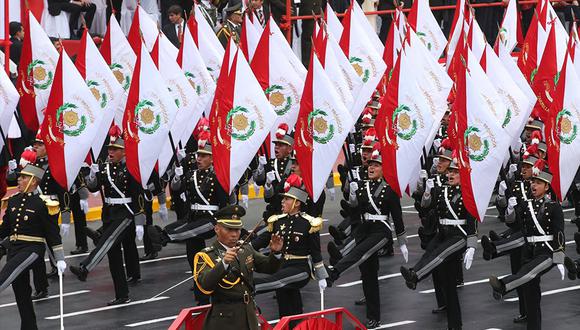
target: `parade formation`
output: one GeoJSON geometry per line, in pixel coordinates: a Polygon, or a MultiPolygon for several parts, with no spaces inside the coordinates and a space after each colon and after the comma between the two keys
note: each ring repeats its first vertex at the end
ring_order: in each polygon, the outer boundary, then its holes
{"type": "MultiPolygon", "coordinates": [[[[285,1],[228,0],[162,7],[162,19],[156,1],[112,1],[103,8],[89,0],[46,2],[49,15],[68,14],[74,48],[59,38],[51,38],[28,4],[23,9],[23,22],[9,24],[16,72],[0,72],[0,108],[2,217],[0,228],[0,294],[11,285],[23,330],[43,329],[34,305],[57,297],[61,329],[73,308],[63,302],[63,282],[77,278],[81,286],[103,279],[101,269],[107,266],[113,283],[100,281],[98,291],[110,294],[109,301],[98,302],[106,310],[143,305],[171,291],[187,291],[191,299],[187,305],[170,307],[175,315],[183,308],[208,305],[200,329],[263,329],[263,310],[276,311],[277,320],[327,308],[323,297],[343,286],[341,279],[355,273],[363,290],[355,296],[329,302],[336,307],[365,306],[357,315],[368,330],[415,323],[384,323],[384,314],[409,309],[410,298],[425,282],[433,284],[433,314],[446,316],[446,321],[419,328],[471,329],[463,319],[471,311],[461,290],[474,263],[487,278],[479,282],[488,288],[488,296],[478,300],[519,301],[511,325],[542,329],[542,285],[552,280],[576,281],[580,264],[569,250],[572,244],[580,255],[580,41],[575,15],[579,3],[541,1],[519,5],[516,0],[504,0],[500,6],[477,7],[464,0],[457,1],[452,19],[429,8],[429,1],[393,2],[393,14],[381,15],[381,33],[357,2],[320,4],[302,1],[299,15],[310,15],[298,23],[288,22],[285,1]],[[183,269],[189,274],[161,284],[169,288],[147,300],[135,300],[157,275],[142,266],[158,259],[164,250],[184,251],[183,269]],[[110,11],[102,39],[89,33],[104,8],[110,11]],[[380,269],[388,257],[398,271],[385,277],[380,269]],[[49,284],[58,277],[60,294],[51,297],[49,284]],[[320,308],[312,310],[311,286],[316,288],[320,308]],[[89,213],[100,211],[99,224],[86,224],[89,213]],[[497,271],[503,256],[509,256],[509,270],[497,271]],[[498,224],[490,232],[479,231],[484,222],[498,224]],[[495,23],[483,10],[500,10],[495,23]],[[74,245],[62,247],[74,227],[74,245]],[[385,278],[398,278],[383,289],[385,278]],[[338,16],[332,6],[343,7],[338,16]]],[[[288,327],[309,328],[300,318],[292,318],[288,327]]],[[[427,318],[427,307],[414,308],[413,313],[427,318]]],[[[494,317],[512,318],[508,310],[494,317]]]]}

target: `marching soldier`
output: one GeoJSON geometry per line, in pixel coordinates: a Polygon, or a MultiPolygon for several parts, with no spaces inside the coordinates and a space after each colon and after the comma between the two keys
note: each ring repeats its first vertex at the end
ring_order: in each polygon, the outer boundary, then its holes
{"type": "Polygon", "coordinates": [[[32,330],[38,329],[31,296],[32,291],[29,282],[29,270],[39,259],[43,259],[45,252],[45,245],[51,248],[55,257],[58,271],[62,273],[67,268],[64,259],[64,254],[56,216],[59,212],[59,203],[39,194],[37,188],[43,177],[44,169],[28,163],[22,170],[18,179],[18,194],[2,200],[2,207],[5,211],[2,224],[0,224],[0,239],[9,238],[9,243],[7,249],[7,262],[0,274],[0,293],[11,284],[12,285],[21,319],[21,329],[32,330]]]}
{"type": "Polygon", "coordinates": [[[110,142],[107,146],[109,158],[105,164],[92,164],[86,180],[88,189],[93,192],[101,190],[104,195],[104,202],[102,210],[103,232],[96,247],[79,265],[70,267],[71,272],[75,274],[79,280],[86,281],[89,272],[93,270],[106,254],[109,260],[109,266],[115,290],[115,298],[106,305],[118,305],[130,302],[128,285],[128,281],[137,282],[140,278],[139,258],[135,242],[135,235],[139,240],[143,239],[145,216],[143,212],[143,190],[140,184],[129,174],[125,161],[124,141],[120,134],[120,129],[115,126],[110,129],[110,142]],[[122,246],[125,258],[120,250],[122,246]]]}
{"type": "Polygon", "coordinates": [[[303,313],[302,297],[300,291],[309,281],[312,276],[318,281],[320,290],[324,290],[326,286],[326,279],[328,275],[324,266],[320,249],[320,237],[319,232],[322,227],[322,219],[313,217],[302,211],[307,202],[308,195],[299,176],[291,174],[286,181],[282,202],[282,214],[271,216],[268,220],[268,231],[272,237],[278,235],[282,237],[283,243],[283,261],[279,270],[275,273],[266,277],[256,279],[256,293],[262,293],[276,291],[276,297],[278,304],[280,318],[284,316],[299,314],[303,313]]]}
{"type": "Polygon", "coordinates": [[[490,276],[490,284],[493,289],[494,298],[498,300],[507,293],[522,286],[527,313],[527,329],[541,329],[541,312],[540,301],[541,297],[540,280],[541,276],[550,270],[556,264],[563,281],[565,273],[564,261],[565,257],[564,217],[562,208],[560,204],[550,199],[547,194],[550,189],[552,175],[546,168],[543,160],[539,160],[533,165],[536,171],[531,181],[531,198],[514,206],[514,211],[510,213],[511,217],[519,216],[522,220],[522,231],[525,237],[525,244],[522,249],[522,264],[518,272],[501,279],[494,276],[490,276]]]}
{"type": "Polygon", "coordinates": [[[379,262],[377,253],[388,241],[392,234],[393,229],[389,223],[389,215],[393,220],[395,226],[394,230],[398,238],[399,246],[405,260],[408,261],[408,254],[406,233],[402,217],[402,211],[399,198],[396,194],[383,179],[382,160],[379,150],[375,148],[368,162],[368,181],[350,183],[349,201],[352,206],[357,208],[357,213],[362,215],[363,221],[357,225],[353,233],[357,245],[335,265],[330,267],[328,281],[330,285],[342,274],[350,269],[358,266],[360,270],[367,310],[367,319],[366,327],[370,329],[380,327],[380,301],[378,277],[379,262]]]}
{"type": "Polygon", "coordinates": [[[242,21],[242,4],[240,0],[229,0],[227,7],[225,9],[226,19],[221,29],[217,33],[217,37],[225,49],[230,37],[233,39],[236,44],[238,44],[240,39],[241,27],[242,21]]]}
{"type": "Polygon", "coordinates": [[[466,269],[470,269],[477,244],[477,226],[476,219],[466,211],[461,192],[459,171],[456,162],[452,160],[448,170],[448,184],[438,189],[434,189],[434,182],[428,180],[426,186],[421,205],[423,207],[431,206],[436,208],[439,221],[439,226],[436,236],[429,241],[426,251],[418,262],[411,268],[401,267],[401,273],[410,289],[416,289],[416,284],[437,269],[440,274],[445,274],[442,280],[442,285],[446,300],[448,329],[460,329],[462,326],[460,306],[457,294],[457,264],[461,262],[461,255],[465,252],[463,259],[466,269]]]}
{"type": "Polygon", "coordinates": [[[217,222],[214,229],[218,239],[210,246],[195,254],[194,278],[197,286],[201,291],[210,296],[212,305],[206,317],[203,329],[208,330],[214,329],[218,330],[234,328],[258,330],[257,308],[254,299],[254,285],[253,272],[272,274],[280,267],[283,240],[277,235],[272,236],[269,247],[272,252],[268,257],[255,251],[249,244],[240,245],[240,233],[243,226],[241,219],[245,214],[245,209],[237,205],[232,205],[219,210],[216,214],[217,222]]]}

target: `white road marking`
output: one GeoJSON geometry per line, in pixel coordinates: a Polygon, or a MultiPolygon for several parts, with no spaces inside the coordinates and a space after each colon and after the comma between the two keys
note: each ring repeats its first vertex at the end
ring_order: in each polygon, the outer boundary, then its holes
{"type": "MultiPolygon", "coordinates": [[[[91,253],[89,252],[90,253],[85,253],[74,255],[67,255],[66,254],[65,259],[70,259],[80,257],[84,257],[89,255],[91,253]]],[[[140,249],[144,248],[144,246],[137,246],[138,249],[140,249]]],[[[47,262],[50,260],[47,258],[45,258],[44,261],[47,262]]]]}
{"type": "MultiPolygon", "coordinates": [[[[362,280],[357,280],[359,281],[355,281],[342,284],[336,286],[341,288],[350,287],[356,285],[362,284],[362,280]]],[[[391,274],[385,275],[378,277],[379,280],[387,279],[391,278],[398,277],[402,276],[401,273],[395,273],[391,274]]]]}
{"type": "MultiPolygon", "coordinates": [[[[487,279],[485,279],[474,281],[466,282],[461,286],[466,286],[484,283],[488,283],[489,281],[488,277],[487,279]]],[[[434,293],[435,291],[434,289],[431,289],[427,290],[419,291],[419,293],[427,294],[428,293],[434,293]]],[[[500,279],[505,277],[509,275],[503,275],[498,277],[500,279]]]]}
{"type": "MultiPolygon", "coordinates": [[[[546,296],[564,292],[572,291],[580,289],[580,285],[576,285],[576,286],[569,287],[558,289],[546,291],[541,293],[542,296],[546,296]]],[[[514,302],[520,300],[516,297],[513,298],[505,299],[505,301],[514,302]]]]}
{"type": "MultiPolygon", "coordinates": [[[[67,313],[63,315],[64,318],[71,317],[99,312],[109,310],[127,307],[130,306],[143,304],[163,300],[170,298],[166,296],[161,296],[163,297],[158,297],[153,299],[149,299],[133,301],[129,303],[120,305],[110,306],[103,307],[85,310],[77,311],[78,312],[67,313]]],[[[50,320],[55,320],[60,318],[60,315],[45,317],[45,319],[50,320]]]]}
{"type": "Polygon", "coordinates": [[[185,255],[178,255],[176,256],[172,256],[168,257],[158,258],[150,260],[140,261],[140,264],[144,264],[156,262],[161,261],[177,259],[182,258],[188,257],[185,255]]]}
{"type": "MultiPolygon", "coordinates": [[[[81,291],[77,291],[66,293],[64,293],[63,296],[64,297],[82,294],[91,292],[89,291],[91,290],[79,290],[81,291]]],[[[58,299],[60,295],[51,295],[50,297],[34,300],[32,301],[34,302],[40,302],[53,299],[58,299]]],[[[8,307],[12,306],[16,306],[16,302],[12,302],[14,303],[8,303],[0,305],[0,308],[8,307]]]]}
{"type": "Polygon", "coordinates": [[[161,318],[144,321],[130,324],[125,325],[125,327],[135,327],[152,324],[160,322],[168,321],[176,319],[178,315],[173,315],[175,316],[172,316],[161,318]]]}
{"type": "Polygon", "coordinates": [[[414,323],[417,321],[407,320],[405,321],[403,321],[392,323],[381,325],[380,327],[374,328],[377,329],[383,329],[395,327],[410,324],[414,323]]]}

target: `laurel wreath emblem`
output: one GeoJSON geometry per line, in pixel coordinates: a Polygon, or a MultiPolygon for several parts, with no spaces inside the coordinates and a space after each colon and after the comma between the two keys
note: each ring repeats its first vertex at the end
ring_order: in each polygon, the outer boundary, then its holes
{"type": "Polygon", "coordinates": [[[480,154],[476,154],[472,153],[469,147],[469,138],[472,133],[478,133],[480,132],[479,128],[473,126],[469,126],[464,133],[464,145],[468,146],[469,152],[469,158],[472,160],[477,161],[481,161],[485,159],[489,153],[489,141],[486,139],[483,140],[483,150],[480,154]]]}
{"type": "Polygon", "coordinates": [[[115,63],[110,64],[110,69],[113,70],[117,69],[122,76],[120,80],[116,75],[114,70],[113,72],[120,83],[123,83],[123,88],[126,92],[129,89],[131,81],[131,79],[128,75],[126,76],[123,74],[121,70],[125,69],[124,68],[121,64],[115,63]]]}
{"type": "Polygon", "coordinates": [[[427,49],[430,51],[432,47],[431,43],[427,41],[427,43],[424,38],[427,35],[423,32],[417,31],[416,33],[419,38],[426,44],[427,49]]]}
{"type": "Polygon", "coordinates": [[[322,136],[318,136],[314,134],[311,124],[312,121],[316,119],[317,116],[320,116],[322,120],[328,115],[325,111],[318,109],[314,109],[308,116],[308,130],[311,134],[314,141],[321,144],[325,144],[333,138],[334,134],[334,125],[332,124],[328,125],[326,134],[322,136]]]}
{"type": "Polygon", "coordinates": [[[364,61],[360,58],[356,57],[352,57],[348,60],[353,67],[359,76],[362,76],[362,79],[365,84],[368,80],[370,76],[370,70],[368,69],[362,69],[361,65],[364,61]]]}
{"type": "MultiPolygon", "coordinates": [[[[108,99],[107,94],[99,90],[97,87],[101,86],[100,85],[99,83],[93,80],[87,80],[87,87],[91,88],[92,87],[96,89],[100,94],[101,97],[100,102],[100,106],[101,108],[105,108],[106,107],[108,103],[108,99]]],[[[96,97],[98,102],[99,100],[97,97],[97,95],[95,95],[95,99],[96,97]]]]}
{"type": "Polygon", "coordinates": [[[226,129],[230,134],[231,137],[235,139],[240,141],[244,141],[250,138],[254,134],[256,127],[256,123],[253,119],[249,124],[249,130],[245,133],[239,133],[234,131],[234,126],[231,120],[235,114],[248,113],[249,111],[245,108],[241,106],[236,106],[231,109],[228,113],[226,117],[226,129]]]}
{"type": "MultiPolygon", "coordinates": [[[[281,116],[287,113],[290,109],[292,105],[292,100],[290,96],[286,97],[285,102],[281,108],[279,107],[275,107],[274,110],[278,116],[281,116]]],[[[282,86],[278,85],[272,85],[267,88],[264,93],[268,96],[269,96],[274,92],[279,91],[283,91],[284,89],[282,86]]]]}
{"type": "Polygon", "coordinates": [[[565,118],[564,116],[572,116],[571,112],[567,109],[563,109],[557,114],[556,118],[556,122],[558,125],[558,134],[561,142],[563,142],[566,144],[570,144],[574,141],[577,136],[577,126],[575,123],[571,128],[570,126],[568,130],[572,132],[567,134],[566,135],[562,134],[562,124],[561,120],[565,118]]]}
{"type": "Polygon", "coordinates": [[[392,122],[397,133],[397,136],[404,140],[409,140],[416,134],[417,130],[417,123],[416,119],[413,119],[411,123],[411,129],[407,132],[405,133],[399,132],[398,125],[398,120],[399,115],[405,112],[411,112],[411,110],[407,105],[403,104],[402,104],[397,107],[393,113],[392,118],[392,122]]]}
{"type": "Polygon", "coordinates": [[[504,128],[510,123],[512,116],[512,112],[510,108],[508,108],[506,114],[506,115],[502,124],[502,128],[504,128]]]}
{"type": "Polygon", "coordinates": [[[195,79],[196,78],[194,74],[188,71],[186,71],[185,74],[186,77],[189,81],[198,96],[201,94],[201,87],[200,85],[196,85],[193,79],[195,79]]]}
{"type": "MultiPolygon", "coordinates": [[[[39,69],[42,69],[42,76],[41,81],[46,79],[47,80],[43,83],[33,83],[34,87],[39,89],[44,90],[48,89],[51,85],[53,80],[53,74],[50,70],[46,75],[45,73],[46,69],[42,66],[46,64],[44,61],[37,59],[38,60],[34,60],[28,65],[27,69],[27,73],[28,77],[38,65],[39,69]]],[[[35,74],[33,74],[33,78],[35,78],[35,74]]]]}
{"type": "Polygon", "coordinates": [[[74,104],[66,102],[57,109],[56,118],[59,127],[64,134],[70,136],[79,136],[85,129],[87,124],[85,115],[81,115],[79,128],[70,130],[68,129],[64,129],[64,125],[61,121],[61,116],[68,110],[77,109],[78,107],[74,104]]]}
{"type": "Polygon", "coordinates": [[[152,102],[148,100],[141,100],[136,106],[134,112],[135,118],[137,122],[139,130],[144,133],[147,134],[152,134],[160,127],[161,123],[161,116],[158,114],[156,114],[154,120],[155,120],[154,124],[150,127],[147,127],[141,124],[141,122],[139,119],[141,110],[145,108],[146,107],[152,107],[154,106],[153,102],[152,102]]]}

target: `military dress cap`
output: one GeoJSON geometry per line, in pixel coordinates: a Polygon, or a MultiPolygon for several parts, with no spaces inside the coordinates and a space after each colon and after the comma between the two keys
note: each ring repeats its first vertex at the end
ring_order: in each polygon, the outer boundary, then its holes
{"type": "Polygon", "coordinates": [[[375,162],[381,164],[382,164],[382,156],[379,149],[379,144],[375,144],[372,151],[370,159],[368,159],[368,162],[375,162]]]}
{"type": "Polygon", "coordinates": [[[242,6],[242,4],[241,0],[229,0],[228,3],[227,8],[226,6],[225,10],[228,16],[229,15],[236,13],[241,15],[242,14],[241,10],[242,6]]]}
{"type": "Polygon", "coordinates": [[[448,169],[459,170],[458,164],[456,159],[452,159],[450,164],[448,168],[448,169]]]}
{"type": "Polygon", "coordinates": [[[43,176],[44,176],[45,170],[41,168],[31,164],[27,164],[19,173],[19,175],[25,175],[38,178],[40,180],[42,180],[43,176]]]}
{"type": "Polygon", "coordinates": [[[298,200],[302,202],[302,203],[306,203],[308,198],[308,194],[305,190],[303,183],[302,178],[296,174],[291,174],[286,180],[284,184],[284,193],[282,193],[282,196],[298,200]]]}
{"type": "Polygon", "coordinates": [[[122,138],[122,134],[121,130],[118,126],[114,125],[109,129],[109,139],[110,137],[109,143],[106,147],[111,148],[123,149],[125,148],[124,139],[122,138]]]}
{"type": "Polygon", "coordinates": [[[532,174],[534,179],[537,179],[545,182],[549,184],[551,184],[553,176],[549,170],[545,160],[541,159],[538,159],[534,164],[532,168],[532,174]]]}
{"type": "Polygon", "coordinates": [[[538,150],[543,151],[545,153],[547,153],[547,145],[544,141],[540,141],[538,144],[538,150]]]}
{"type": "Polygon", "coordinates": [[[532,129],[543,130],[544,124],[541,120],[535,119],[533,119],[526,124],[525,128],[528,129],[532,129]]]}
{"type": "Polygon", "coordinates": [[[210,136],[210,132],[208,131],[203,131],[199,134],[198,139],[198,148],[197,153],[199,154],[203,154],[212,155],[212,147],[210,143],[209,142],[210,136]]]}
{"type": "Polygon", "coordinates": [[[441,149],[441,151],[438,156],[440,160],[441,159],[446,159],[450,161],[454,160],[452,158],[453,154],[452,150],[446,149],[441,149]]]}
{"type": "Polygon", "coordinates": [[[44,144],[44,142],[42,138],[42,136],[40,132],[40,130],[39,130],[36,135],[35,138],[34,143],[39,143],[44,144]]]}
{"type": "Polygon", "coordinates": [[[364,133],[363,140],[361,145],[361,149],[373,149],[374,145],[376,141],[376,132],[374,128],[375,127],[372,127],[367,129],[364,133]]]}
{"type": "Polygon", "coordinates": [[[237,205],[229,205],[219,210],[215,215],[216,219],[217,219],[217,223],[227,228],[235,229],[239,229],[243,227],[243,223],[242,223],[241,219],[246,213],[244,207],[237,205]]]}
{"type": "Polygon", "coordinates": [[[524,157],[522,161],[523,164],[528,164],[526,165],[534,166],[534,165],[538,160],[539,159],[533,156],[527,156],[529,157],[524,157]]]}
{"type": "Polygon", "coordinates": [[[276,139],[273,143],[279,143],[286,144],[292,146],[293,146],[294,142],[294,138],[293,137],[289,131],[289,126],[285,123],[281,123],[278,128],[276,132],[276,139]]]}

